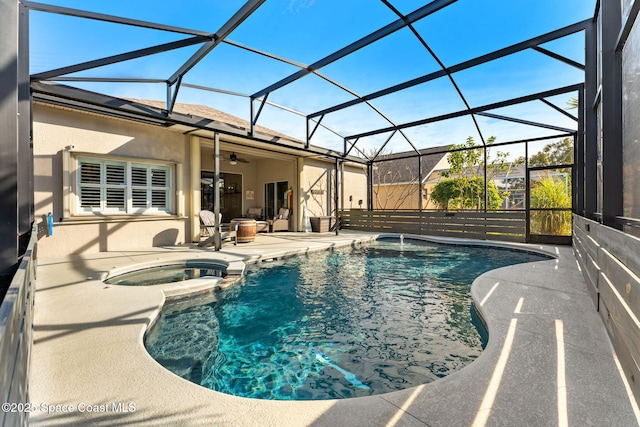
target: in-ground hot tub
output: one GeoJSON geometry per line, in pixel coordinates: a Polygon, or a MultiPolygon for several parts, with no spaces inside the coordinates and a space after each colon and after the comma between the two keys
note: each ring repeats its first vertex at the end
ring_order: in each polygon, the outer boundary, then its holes
{"type": "Polygon", "coordinates": [[[207,277],[214,277],[223,278],[227,276],[227,266],[223,264],[208,260],[190,260],[181,262],[168,262],[160,265],[156,265],[138,269],[119,274],[113,275],[104,280],[104,283],[111,285],[138,286],[148,286],[178,282],[207,277]]]}
{"type": "Polygon", "coordinates": [[[244,262],[239,259],[211,258],[198,255],[190,258],[162,257],[155,260],[136,264],[130,264],[114,267],[103,279],[103,283],[109,285],[130,286],[135,287],[146,286],[150,287],[155,286],[162,290],[167,300],[181,299],[196,294],[208,293],[214,290],[224,288],[240,280],[245,268],[244,262]]]}

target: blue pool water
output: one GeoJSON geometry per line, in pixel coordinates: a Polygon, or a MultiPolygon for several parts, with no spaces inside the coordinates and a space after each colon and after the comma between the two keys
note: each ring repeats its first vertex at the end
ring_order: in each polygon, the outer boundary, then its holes
{"type": "Polygon", "coordinates": [[[434,381],[469,364],[481,353],[483,345],[482,329],[474,316],[469,291],[472,281],[483,272],[503,266],[546,259],[536,254],[483,247],[464,247],[405,240],[403,246],[396,240],[381,240],[367,246],[325,252],[249,267],[241,283],[216,295],[216,301],[191,301],[166,306],[157,324],[147,336],[146,345],[150,354],[166,368],[191,381],[228,394],[264,399],[291,399],[304,400],[342,398],[380,394],[434,381]]]}

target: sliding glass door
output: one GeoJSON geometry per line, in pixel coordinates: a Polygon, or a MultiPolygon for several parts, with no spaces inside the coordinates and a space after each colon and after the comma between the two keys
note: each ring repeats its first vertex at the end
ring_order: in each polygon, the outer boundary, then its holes
{"type": "MultiPolygon", "coordinates": [[[[220,211],[222,214],[222,222],[227,223],[234,218],[243,217],[242,200],[242,174],[220,173],[219,189],[220,193],[220,211]]],[[[214,172],[201,171],[201,209],[206,210],[214,211],[214,193],[213,184],[214,172]]]]}
{"type": "Polygon", "coordinates": [[[279,182],[265,183],[264,193],[265,197],[265,213],[267,218],[272,218],[278,214],[280,208],[289,208],[288,193],[288,181],[283,181],[279,182]]]}

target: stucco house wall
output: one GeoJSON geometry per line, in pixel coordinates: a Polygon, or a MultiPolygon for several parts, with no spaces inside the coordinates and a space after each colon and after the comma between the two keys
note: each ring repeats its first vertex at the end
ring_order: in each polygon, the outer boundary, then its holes
{"type": "MultiPolygon", "coordinates": [[[[85,254],[106,251],[120,251],[186,243],[199,240],[200,182],[201,170],[214,171],[212,141],[162,127],[40,103],[34,103],[34,181],[36,216],[40,222],[51,212],[54,223],[53,235],[42,238],[39,244],[39,258],[45,259],[73,254],[85,254]],[[88,158],[120,163],[161,165],[171,170],[170,206],[168,211],[120,212],[105,213],[83,209],[79,203],[79,161],[88,158]]],[[[289,231],[305,231],[304,211],[305,203],[309,216],[335,215],[334,162],[271,152],[267,155],[258,148],[245,148],[251,160],[230,165],[228,160],[220,162],[220,171],[242,175],[242,208],[244,213],[250,207],[264,207],[264,183],[286,181],[292,193],[292,215],[289,231]],[[247,189],[254,192],[253,200],[247,198],[247,189]]],[[[367,208],[367,181],[365,167],[346,163],[342,177],[344,186],[339,207],[350,208],[367,208]]],[[[234,150],[235,145],[221,136],[221,150],[234,150]]]]}
{"type": "MultiPolygon", "coordinates": [[[[382,171],[390,170],[394,172],[387,183],[382,180],[383,173],[379,172],[374,176],[373,195],[373,203],[374,209],[401,210],[417,210],[420,206],[420,198],[418,178],[417,159],[395,164],[391,161],[384,165],[382,171]],[[410,181],[402,180],[409,177],[410,181]]],[[[430,196],[436,184],[442,179],[441,172],[449,169],[448,155],[443,154],[425,156],[428,159],[423,162],[428,166],[423,166],[423,181],[421,186],[423,192],[422,209],[438,209],[437,205],[433,203],[430,196]]]]}
{"type": "MultiPolygon", "coordinates": [[[[324,216],[335,215],[335,164],[314,159],[305,159],[300,181],[301,193],[301,203],[305,204],[309,216],[324,216]]],[[[344,182],[344,195],[340,194],[341,202],[339,207],[350,208],[367,208],[367,183],[366,170],[363,166],[346,164],[342,178],[344,182]],[[363,201],[362,206],[358,205],[359,200],[363,201]]]]}
{"type": "Polygon", "coordinates": [[[366,166],[362,165],[347,163],[344,168],[344,173],[343,177],[344,183],[343,199],[341,202],[340,207],[346,209],[367,209],[367,173],[366,166]]]}
{"type": "Polygon", "coordinates": [[[35,216],[39,220],[51,212],[55,223],[52,236],[42,238],[39,243],[39,258],[44,259],[72,254],[123,250],[184,243],[190,232],[185,216],[185,208],[190,202],[186,173],[189,157],[188,137],[159,127],[35,103],[33,111],[34,181],[35,216]],[[159,162],[171,166],[174,191],[172,195],[171,212],[152,215],[109,215],[82,214],[76,210],[76,173],[77,159],[83,156],[120,160],[159,162]],[[64,164],[68,164],[66,173],[64,164]]]}
{"type": "MultiPolygon", "coordinates": [[[[374,209],[401,210],[417,209],[419,205],[419,194],[418,192],[419,186],[417,182],[415,183],[404,183],[386,184],[374,185],[374,209]]],[[[427,200],[423,200],[423,209],[428,205],[427,200]]]]}

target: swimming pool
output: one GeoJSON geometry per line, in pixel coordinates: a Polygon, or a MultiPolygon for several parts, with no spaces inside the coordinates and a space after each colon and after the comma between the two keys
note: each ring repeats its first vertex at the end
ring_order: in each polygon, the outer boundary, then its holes
{"type": "Polygon", "coordinates": [[[474,279],[485,271],[512,264],[548,259],[541,255],[496,248],[444,245],[408,240],[402,245],[396,240],[380,240],[365,246],[313,254],[247,268],[243,282],[219,293],[214,302],[167,305],[146,340],[147,351],[160,363],[173,372],[191,381],[224,393],[254,398],[312,400],[365,396],[384,393],[434,381],[469,364],[481,353],[483,345],[482,326],[473,313],[469,288],[474,279]]]}

